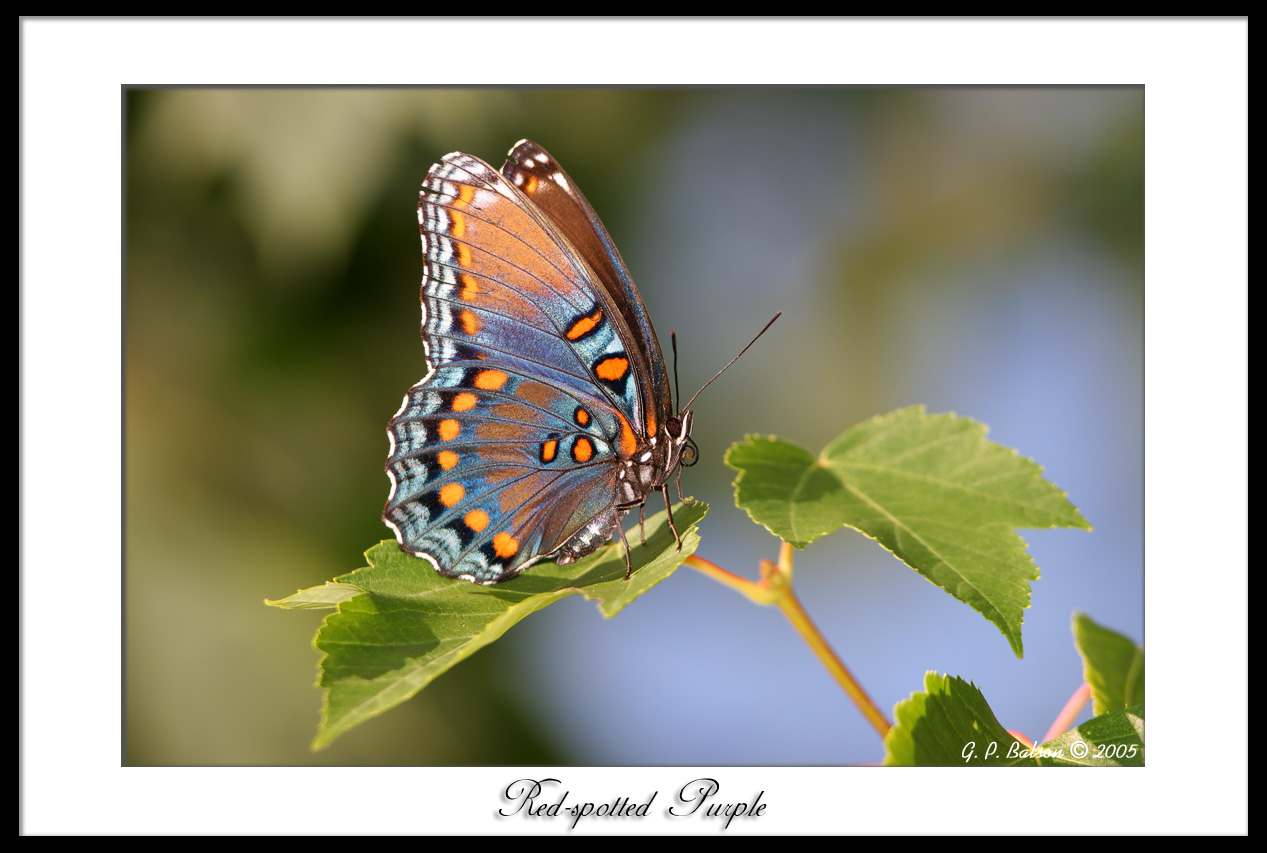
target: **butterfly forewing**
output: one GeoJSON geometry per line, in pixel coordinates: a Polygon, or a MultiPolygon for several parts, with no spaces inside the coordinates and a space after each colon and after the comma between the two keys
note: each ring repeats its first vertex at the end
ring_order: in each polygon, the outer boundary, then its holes
{"type": "Polygon", "coordinates": [[[541,209],[572,244],[598,276],[601,284],[620,312],[626,326],[641,345],[635,347],[648,420],[644,426],[644,435],[654,435],[661,423],[672,414],[667,372],[649,316],[618,250],[605,228],[579,188],[551,155],[533,141],[521,140],[511,151],[502,169],[507,178],[541,209]]]}

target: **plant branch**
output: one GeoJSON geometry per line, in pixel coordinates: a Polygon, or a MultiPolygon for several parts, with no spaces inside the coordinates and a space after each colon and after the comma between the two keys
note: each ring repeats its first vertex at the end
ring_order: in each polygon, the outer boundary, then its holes
{"type": "Polygon", "coordinates": [[[768,605],[776,603],[776,598],[773,592],[761,583],[755,583],[738,575],[732,573],[697,555],[690,555],[684,562],[709,577],[739,592],[758,604],[768,605]]]}
{"type": "Polygon", "coordinates": [[[1041,743],[1049,742],[1069,730],[1074,720],[1082,709],[1090,695],[1090,685],[1084,682],[1074,693],[1061,711],[1043,739],[1041,743]]]}
{"type": "Polygon", "coordinates": [[[713,563],[695,555],[688,557],[685,562],[713,579],[738,591],[757,604],[778,606],[794,627],[880,735],[885,737],[892,725],[836,654],[806,612],[793,591],[791,582],[792,574],[793,549],[786,541],[781,545],[778,564],[765,560],[760,560],[761,580],[754,582],[725,570],[713,563]]]}

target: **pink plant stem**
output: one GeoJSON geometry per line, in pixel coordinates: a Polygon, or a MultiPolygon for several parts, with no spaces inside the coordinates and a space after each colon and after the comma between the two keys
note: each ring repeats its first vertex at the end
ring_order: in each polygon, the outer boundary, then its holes
{"type": "Polygon", "coordinates": [[[1071,727],[1074,720],[1082,709],[1090,695],[1090,686],[1084,682],[1073,694],[1057,717],[1041,742],[1045,743],[1051,741],[1065,732],[1071,727]]]}

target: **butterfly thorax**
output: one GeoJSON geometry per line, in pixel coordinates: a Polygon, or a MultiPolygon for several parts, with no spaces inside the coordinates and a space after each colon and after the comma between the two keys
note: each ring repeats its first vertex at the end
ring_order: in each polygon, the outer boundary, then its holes
{"type": "Polygon", "coordinates": [[[684,450],[686,458],[685,464],[689,466],[694,460],[694,445],[690,438],[693,413],[688,411],[667,420],[656,436],[652,437],[627,459],[622,460],[618,473],[618,503],[621,510],[644,504],[651,492],[662,489],[684,461],[684,450]]]}

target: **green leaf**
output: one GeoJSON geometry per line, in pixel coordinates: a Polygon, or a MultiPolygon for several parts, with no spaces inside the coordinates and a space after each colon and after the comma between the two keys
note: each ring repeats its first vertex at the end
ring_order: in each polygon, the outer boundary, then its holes
{"type": "Polygon", "coordinates": [[[1090,685],[1093,701],[1093,713],[1098,716],[1144,703],[1144,650],[1127,637],[1099,625],[1084,614],[1075,613],[1073,623],[1075,642],[1084,664],[1084,679],[1090,685]]]}
{"type": "Polygon", "coordinates": [[[925,677],[925,692],[912,694],[909,699],[899,702],[894,711],[895,724],[884,739],[886,754],[883,764],[890,766],[1037,766],[1026,747],[1002,727],[977,687],[959,678],[928,671],[925,677]]]}
{"type": "Polygon", "coordinates": [[[334,609],[342,602],[362,592],[358,586],[328,581],[321,586],[299,591],[285,598],[278,600],[265,599],[265,605],[286,609],[334,609]]]}
{"type": "Polygon", "coordinates": [[[1073,730],[1043,745],[1036,752],[1040,766],[1144,766],[1144,705],[1140,704],[1130,708],[1117,710],[1095,717],[1073,730]]]}
{"type": "Polygon", "coordinates": [[[562,598],[579,593],[597,601],[603,616],[612,617],[631,601],[667,577],[699,546],[695,526],[708,510],[705,504],[675,507],[674,518],[682,537],[682,551],[677,551],[663,512],[646,521],[647,544],[629,549],[635,573],[626,582],[623,549],[611,546],[573,564],[539,563],[512,580],[486,587],[440,576],[427,561],[402,552],[395,541],[385,541],[366,552],[369,565],[336,579],[366,592],[338,603],[338,612],[326,617],[314,643],[323,654],[319,684],[326,691],[321,724],[312,748],[322,749],[350,728],[410,698],[443,672],[493,641],[526,616],[562,598]]]}
{"type": "Polygon", "coordinates": [[[951,414],[926,415],[922,407],[911,407],[865,421],[833,440],[818,456],[779,438],[753,436],[729,449],[725,462],[740,472],[735,482],[737,504],[777,536],[800,549],[844,524],[865,533],[939,587],[974,608],[999,628],[1018,657],[1022,657],[1022,611],[1029,606],[1029,583],[1040,576],[1015,528],[1091,527],[1061,491],[1041,476],[1042,468],[1013,450],[985,440],[986,426],[951,414]]]}
{"type": "Polygon", "coordinates": [[[929,671],[925,677],[925,691],[899,702],[894,711],[895,724],[885,739],[886,756],[883,764],[891,766],[1144,766],[1144,705],[1100,715],[1058,738],[1034,748],[1027,747],[1001,727],[981,692],[971,682],[929,671]]]}

